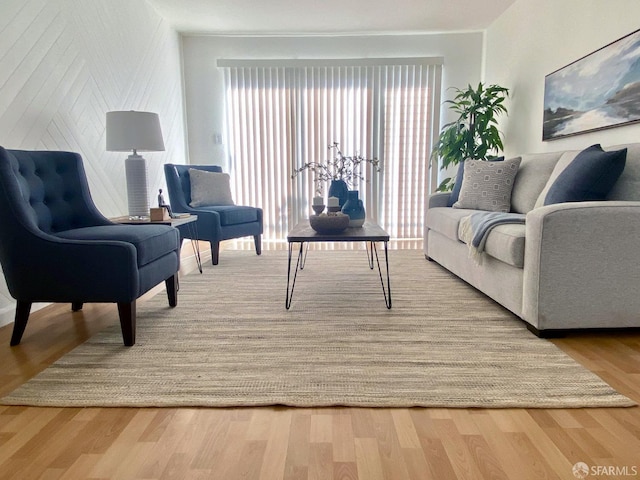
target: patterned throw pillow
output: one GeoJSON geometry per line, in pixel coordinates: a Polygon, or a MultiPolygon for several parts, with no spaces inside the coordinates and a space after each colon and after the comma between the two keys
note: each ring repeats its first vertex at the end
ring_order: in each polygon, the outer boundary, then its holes
{"type": "Polygon", "coordinates": [[[189,174],[191,189],[191,200],[190,207],[213,206],[234,205],[230,187],[230,176],[226,173],[211,172],[203,170],[189,168],[189,174]]]}
{"type": "Polygon", "coordinates": [[[452,208],[461,208],[501,212],[510,212],[511,194],[515,177],[522,159],[519,157],[500,162],[490,162],[478,160],[467,160],[465,163],[463,180],[458,201],[454,204],[452,208]]]}
{"type": "MultiPolygon", "coordinates": [[[[463,181],[464,167],[466,160],[459,163],[455,181],[453,189],[451,191],[447,206],[452,207],[454,203],[458,201],[459,195],[463,181]]],[[[500,156],[492,159],[488,159],[487,161],[504,161],[504,156],[500,156]]]]}

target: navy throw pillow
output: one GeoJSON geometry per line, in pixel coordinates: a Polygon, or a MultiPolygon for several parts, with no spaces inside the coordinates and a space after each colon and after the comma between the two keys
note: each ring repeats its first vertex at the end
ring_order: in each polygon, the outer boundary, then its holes
{"type": "MultiPolygon", "coordinates": [[[[459,167],[456,176],[455,182],[448,201],[446,206],[450,207],[458,201],[460,192],[462,185],[464,173],[464,168],[465,162],[464,160],[459,163],[459,167]]],[[[504,156],[503,156],[488,160],[491,161],[504,161],[504,156]]]]}
{"type": "Polygon", "coordinates": [[[575,158],[559,175],[549,189],[545,198],[544,205],[568,202],[593,201],[601,201],[605,199],[622,173],[625,166],[627,149],[606,152],[597,144],[589,147],[578,154],[575,158]]]}

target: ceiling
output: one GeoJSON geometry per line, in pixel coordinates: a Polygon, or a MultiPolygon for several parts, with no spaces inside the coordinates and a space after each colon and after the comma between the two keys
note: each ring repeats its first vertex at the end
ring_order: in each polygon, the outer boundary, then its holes
{"type": "Polygon", "coordinates": [[[181,33],[285,35],[374,34],[438,32],[481,30],[486,28],[516,0],[146,0],[181,33]]]}

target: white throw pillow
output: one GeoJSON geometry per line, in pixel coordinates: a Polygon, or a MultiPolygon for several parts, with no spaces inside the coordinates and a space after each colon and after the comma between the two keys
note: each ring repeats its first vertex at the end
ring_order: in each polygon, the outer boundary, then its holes
{"type": "Polygon", "coordinates": [[[190,207],[234,205],[230,187],[230,176],[226,173],[211,172],[197,169],[189,169],[189,174],[191,186],[191,198],[190,207]]]}

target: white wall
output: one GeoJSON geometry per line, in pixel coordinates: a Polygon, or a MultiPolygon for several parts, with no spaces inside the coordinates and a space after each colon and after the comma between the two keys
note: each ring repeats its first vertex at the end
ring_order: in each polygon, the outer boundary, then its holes
{"type": "MultiPolygon", "coordinates": [[[[125,153],[105,152],[105,113],[110,110],[129,109],[159,112],[166,148],[165,152],[145,153],[149,166],[149,182],[153,200],[160,185],[164,183],[162,164],[168,161],[185,163],[185,147],[179,35],[143,0],[3,0],[0,4],[0,144],[6,148],[68,150],[79,152],[83,156],[92,195],[98,208],[107,216],[124,215],[127,209],[124,170],[125,153]]],[[[2,278],[0,284],[0,326],[13,320],[14,304],[2,278]]]]}
{"type": "Polygon", "coordinates": [[[544,94],[544,76],[640,28],[640,0],[517,0],[502,16],[491,25],[486,34],[486,59],[484,79],[490,83],[498,83],[511,89],[512,98],[509,104],[509,117],[500,124],[505,135],[507,155],[530,152],[556,151],[567,149],[580,149],[599,142],[604,146],[640,141],[640,124],[629,125],[545,142],[542,141],[542,129],[544,94]]]}
{"type": "MultiPolygon", "coordinates": [[[[210,163],[226,166],[225,146],[215,143],[215,134],[223,132],[224,93],[222,69],[216,67],[216,60],[220,58],[247,59],[270,58],[362,58],[440,56],[444,57],[443,91],[450,86],[463,87],[470,83],[477,83],[481,77],[483,33],[473,33],[391,36],[294,37],[194,36],[184,36],[182,40],[188,133],[189,163],[210,163]]],[[[445,114],[444,120],[449,121],[449,114],[445,114]]]]}

